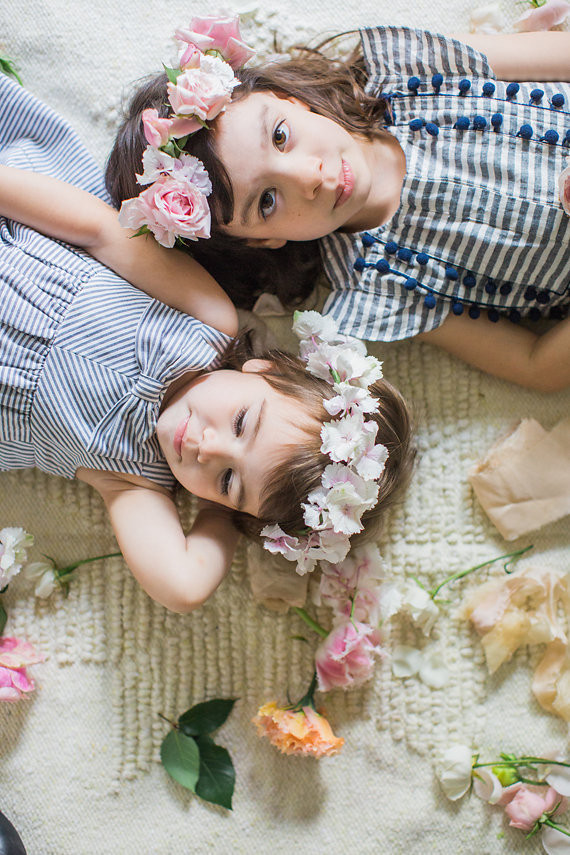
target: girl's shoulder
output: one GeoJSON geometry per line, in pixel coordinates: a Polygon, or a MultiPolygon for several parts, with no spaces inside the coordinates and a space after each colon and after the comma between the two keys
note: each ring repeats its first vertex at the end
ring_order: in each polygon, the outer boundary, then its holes
{"type": "Polygon", "coordinates": [[[412,93],[427,79],[435,86],[441,86],[444,81],[468,79],[477,77],[494,78],[494,73],[484,55],[472,47],[454,38],[435,32],[405,27],[379,26],[361,29],[361,45],[369,80],[367,88],[370,93],[381,91],[388,94],[392,90],[402,88],[412,93]]]}

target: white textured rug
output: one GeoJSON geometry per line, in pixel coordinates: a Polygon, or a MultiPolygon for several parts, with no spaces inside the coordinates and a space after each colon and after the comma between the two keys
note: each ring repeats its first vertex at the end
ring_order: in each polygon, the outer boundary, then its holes
{"type": "MultiPolygon", "coordinates": [[[[329,719],[347,742],[340,756],[322,761],[284,757],[258,739],[249,720],[261,702],[300,693],[310,676],[312,650],[290,638],[302,630],[298,617],[271,613],[251,599],[243,549],[228,579],[210,602],[191,617],[174,616],[149,601],[118,558],[87,566],[73,584],[69,598],[38,603],[22,579],[9,589],[10,634],[26,637],[46,655],[46,662],[33,668],[38,688],[30,702],[0,706],[0,807],[18,826],[30,855],[183,855],[215,851],[234,853],[371,854],[496,855],[542,851],[538,837],[525,843],[522,833],[508,829],[500,811],[473,799],[451,805],[441,794],[432,772],[433,757],[450,741],[467,741],[491,756],[502,749],[539,754],[555,747],[567,750],[567,726],[540,710],[530,692],[530,670],[540,651],[523,649],[491,679],[486,674],[480,644],[467,625],[450,615],[440,620],[431,642],[448,655],[451,678],[447,688],[434,692],[415,679],[395,680],[386,661],[365,689],[326,697],[329,719]],[[233,813],[203,803],[172,782],[156,760],[166,726],[157,713],[175,717],[192,703],[217,695],[241,698],[218,739],[230,749],[238,773],[233,813]]],[[[426,346],[405,343],[375,349],[385,361],[385,374],[414,401],[418,426],[419,463],[412,489],[388,521],[379,545],[394,576],[413,573],[428,583],[510,549],[482,513],[465,479],[468,469],[506,428],[521,417],[534,417],[549,428],[570,411],[570,394],[540,396],[485,376],[426,346]]],[[[126,86],[171,56],[169,37],[174,26],[209,8],[173,0],[23,0],[14,6],[5,0],[0,11],[0,49],[17,59],[25,85],[67,118],[103,164],[126,86]]],[[[100,501],[87,487],[32,472],[0,474],[0,525],[22,525],[36,535],[37,550],[67,561],[115,550],[114,540],[100,501]]],[[[467,31],[471,5],[463,0],[418,0],[410,7],[401,0],[384,4],[363,0],[351,7],[342,0],[263,0],[253,8],[243,29],[248,40],[270,48],[274,31],[286,43],[367,23],[404,23],[450,32],[467,31]]],[[[513,549],[533,541],[541,562],[560,567],[568,562],[569,525],[566,519],[512,545],[513,549]]],[[[396,620],[386,634],[386,646],[422,641],[410,625],[396,620]]],[[[501,570],[489,570],[455,588],[454,597],[501,570]]],[[[502,0],[506,26],[519,14],[519,7],[502,0]]],[[[271,324],[286,343],[287,321],[271,324]]]]}

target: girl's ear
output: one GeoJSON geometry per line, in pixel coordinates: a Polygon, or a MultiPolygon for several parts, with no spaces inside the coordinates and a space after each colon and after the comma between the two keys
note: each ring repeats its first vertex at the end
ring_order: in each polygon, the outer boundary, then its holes
{"type": "Polygon", "coordinates": [[[256,248],[261,248],[278,249],[284,246],[288,242],[284,239],[272,238],[268,238],[266,239],[248,239],[246,242],[248,246],[256,248]]]}
{"type": "Polygon", "coordinates": [[[258,373],[271,371],[273,367],[271,360],[263,359],[253,358],[245,361],[241,369],[243,373],[258,373]]]}

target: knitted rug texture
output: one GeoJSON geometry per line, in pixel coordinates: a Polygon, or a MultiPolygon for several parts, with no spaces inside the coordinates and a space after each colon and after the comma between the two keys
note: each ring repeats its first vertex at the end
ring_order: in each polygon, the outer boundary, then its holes
{"type": "MultiPolygon", "coordinates": [[[[464,594],[503,572],[497,564],[448,589],[450,601],[428,641],[406,619],[393,619],[383,632],[386,651],[401,643],[440,650],[451,675],[443,690],[428,689],[418,678],[396,679],[386,656],[365,688],[324,696],[328,718],[346,743],[340,755],[320,761],[283,756],[257,737],[251,719],[260,703],[300,696],[310,680],[316,638],[306,645],[292,637],[309,633],[295,613],[278,614],[255,602],[249,587],[246,544],[240,544],[230,576],[206,605],[190,616],[177,616],[150,601],[118,557],[82,567],[66,598],[59,594],[44,602],[34,598],[31,583],[17,577],[4,597],[10,615],[6,633],[30,640],[47,658],[32,670],[38,688],[27,702],[0,705],[0,808],[19,829],[30,855],[186,855],[190,853],[320,853],[474,855],[542,852],[539,835],[531,840],[506,825],[502,809],[489,807],[472,796],[453,804],[445,799],[434,775],[434,763],[446,745],[462,741],[494,758],[500,750],[539,754],[553,749],[568,752],[568,726],[538,707],[529,685],[542,648],[524,648],[489,678],[478,637],[454,612],[464,594]],[[173,719],[197,701],[221,696],[240,698],[216,740],[228,748],[238,771],[233,813],[204,803],[171,780],[160,765],[159,749],[168,727],[159,714],[173,719]]],[[[417,427],[418,463],[413,483],[404,500],[391,511],[378,542],[389,574],[400,579],[413,574],[430,587],[449,574],[533,542],[535,549],[518,566],[567,567],[570,526],[567,518],[508,545],[484,515],[467,481],[467,470],[519,418],[535,417],[548,429],[570,412],[570,393],[540,395],[487,376],[424,344],[406,342],[370,348],[384,363],[384,373],[412,403],[417,427]]],[[[91,0],[24,0],[1,8],[0,50],[17,60],[24,85],[67,118],[102,165],[110,147],[121,103],[133,82],[172,58],[171,32],[209,6],[162,0],[91,0]]],[[[0,527],[19,524],[35,535],[34,560],[44,553],[64,563],[117,550],[101,499],[88,486],[30,471],[0,473],[0,527]]],[[[412,7],[399,0],[381,5],[365,0],[350,8],[343,1],[260,0],[259,5],[241,6],[244,38],[264,52],[363,24],[394,23],[422,26],[448,33],[468,31],[471,3],[448,0],[418,0],[412,7]]],[[[271,331],[284,346],[293,346],[289,317],[270,319],[271,331]]],[[[521,10],[514,2],[499,2],[507,30],[521,10]]],[[[187,525],[193,516],[192,501],[180,498],[180,512],[187,525]]],[[[325,625],[330,615],[324,608],[314,612],[325,625]]]]}

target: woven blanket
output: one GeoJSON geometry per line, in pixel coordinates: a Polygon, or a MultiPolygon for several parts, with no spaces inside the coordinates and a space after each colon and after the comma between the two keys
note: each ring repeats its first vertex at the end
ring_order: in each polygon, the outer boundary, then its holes
{"type": "MultiPolygon", "coordinates": [[[[283,756],[256,735],[251,719],[260,703],[302,695],[312,672],[314,646],[292,638],[307,632],[294,612],[277,614],[253,600],[248,579],[248,551],[242,543],[229,576],[212,599],[191,616],[176,616],[149,600],[118,557],[82,567],[66,598],[59,594],[44,602],[34,598],[31,584],[16,578],[5,598],[10,617],[6,632],[30,640],[46,658],[32,670],[38,688],[27,702],[0,705],[0,808],[18,827],[30,855],[180,855],[209,852],[386,855],[495,855],[542,852],[539,835],[529,841],[507,825],[503,812],[469,796],[454,804],[444,798],[433,772],[438,753],[451,742],[464,742],[494,758],[500,750],[541,755],[552,749],[568,752],[566,724],[538,707],[530,688],[532,669],[540,657],[540,647],[523,647],[490,678],[477,635],[454,613],[462,595],[503,571],[495,564],[448,590],[452,603],[439,619],[428,644],[445,655],[450,678],[444,689],[431,689],[415,677],[396,679],[388,657],[378,664],[373,679],[358,691],[334,691],[324,698],[329,720],[346,745],[338,756],[321,760],[283,756]],[[238,775],[232,812],[206,804],[171,780],[158,761],[161,741],[169,728],[159,714],[173,719],[195,702],[218,696],[240,698],[216,739],[230,750],[238,775]]],[[[467,481],[468,470],[512,424],[531,416],[548,429],[570,412],[570,393],[542,395],[493,379],[422,343],[404,342],[371,349],[384,361],[384,373],[412,401],[417,425],[418,463],[411,489],[390,514],[377,542],[392,578],[414,575],[430,587],[451,573],[533,542],[536,549],[519,564],[566,567],[570,530],[567,518],[507,545],[483,513],[467,481]]],[[[209,9],[177,0],[24,0],[12,5],[5,0],[0,10],[0,50],[17,60],[24,85],[67,118],[102,165],[111,143],[121,103],[133,82],[172,56],[172,28],[209,9]]],[[[35,557],[45,553],[64,563],[117,549],[100,497],[86,486],[31,471],[0,474],[0,526],[21,525],[36,536],[35,557]]],[[[245,9],[244,36],[266,53],[298,41],[368,23],[394,23],[422,26],[448,33],[468,31],[471,5],[463,0],[430,0],[346,3],[342,0],[263,0],[245,9]]],[[[386,651],[398,644],[426,645],[422,634],[404,619],[395,618],[384,629],[386,651]]],[[[290,344],[290,318],[271,319],[271,332],[285,345],[290,344]]],[[[498,4],[508,30],[521,8],[504,0],[498,4]]],[[[193,511],[190,500],[180,499],[181,518],[188,524],[193,511]]],[[[324,624],[330,615],[315,610],[324,624]]]]}

